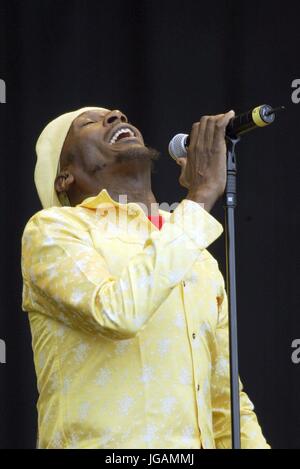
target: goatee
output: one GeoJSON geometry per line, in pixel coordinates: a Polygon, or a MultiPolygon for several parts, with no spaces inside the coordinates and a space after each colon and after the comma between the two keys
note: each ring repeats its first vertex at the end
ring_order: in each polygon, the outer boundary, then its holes
{"type": "Polygon", "coordinates": [[[143,161],[148,160],[149,162],[153,162],[157,160],[160,156],[160,154],[157,150],[150,147],[143,146],[139,147],[141,146],[136,147],[134,146],[124,150],[117,155],[116,157],[116,161],[117,163],[121,163],[135,160],[139,160],[143,161]]]}

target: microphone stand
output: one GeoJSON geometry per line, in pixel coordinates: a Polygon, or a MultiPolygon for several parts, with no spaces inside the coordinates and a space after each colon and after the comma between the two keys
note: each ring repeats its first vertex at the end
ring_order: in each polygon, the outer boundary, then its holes
{"type": "MultiPolygon", "coordinates": [[[[234,127],[229,134],[226,135],[227,150],[227,182],[224,196],[225,220],[226,265],[226,278],[229,312],[229,339],[230,373],[231,409],[232,449],[240,449],[241,445],[240,440],[240,410],[239,387],[238,360],[237,308],[236,291],[235,239],[235,226],[234,211],[237,204],[236,189],[236,173],[237,175],[235,148],[236,144],[240,141],[240,137],[234,136],[234,127]]],[[[284,106],[273,108],[268,105],[263,105],[251,111],[251,120],[249,120],[249,112],[239,117],[239,126],[243,124],[243,128],[236,129],[241,134],[246,132],[259,125],[259,127],[271,124],[275,118],[275,112],[285,110],[284,106]],[[246,124],[249,122],[254,122],[256,126],[246,124]],[[254,119],[254,111],[258,111],[254,119]]]]}
{"type": "Polygon", "coordinates": [[[240,409],[239,386],[238,357],[237,311],[236,290],[235,241],[235,208],[237,204],[236,197],[236,162],[235,147],[241,138],[233,138],[226,135],[227,147],[227,182],[224,197],[225,219],[225,233],[226,255],[226,280],[228,300],[229,316],[229,345],[230,367],[231,410],[232,449],[240,449],[240,409]]]}
{"type": "MultiPolygon", "coordinates": [[[[237,132],[239,135],[258,127],[263,127],[272,123],[275,118],[275,112],[285,110],[284,106],[273,108],[268,105],[261,105],[244,114],[235,117],[227,127],[226,141],[227,145],[227,182],[224,197],[225,219],[225,237],[226,259],[226,282],[228,299],[229,321],[229,349],[230,369],[231,413],[232,449],[240,449],[241,445],[240,440],[240,409],[239,386],[238,361],[237,309],[236,292],[235,238],[235,226],[234,211],[237,204],[236,200],[236,166],[235,147],[241,138],[236,136],[237,132]]],[[[180,156],[185,156],[187,152],[187,148],[189,144],[189,137],[185,134],[178,134],[171,141],[169,145],[169,153],[175,160],[180,156]]]]}

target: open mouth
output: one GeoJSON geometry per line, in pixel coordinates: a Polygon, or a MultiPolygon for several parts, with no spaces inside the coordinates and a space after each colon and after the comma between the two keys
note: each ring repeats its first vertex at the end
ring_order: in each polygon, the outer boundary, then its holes
{"type": "Polygon", "coordinates": [[[121,140],[125,139],[129,139],[136,138],[136,137],[133,131],[130,129],[126,127],[124,127],[114,132],[109,141],[109,144],[113,144],[120,141],[121,140]]]}

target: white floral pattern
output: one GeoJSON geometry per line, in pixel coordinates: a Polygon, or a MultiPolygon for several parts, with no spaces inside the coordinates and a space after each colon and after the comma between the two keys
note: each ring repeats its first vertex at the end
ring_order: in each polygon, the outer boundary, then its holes
{"type": "MultiPolygon", "coordinates": [[[[28,223],[24,232],[22,250],[23,308],[29,314],[38,384],[39,448],[201,448],[230,448],[230,389],[229,382],[227,300],[222,277],[216,262],[206,249],[222,232],[222,226],[198,204],[185,200],[170,214],[161,212],[166,221],[160,231],[151,223],[137,204],[120,205],[114,202],[105,190],[96,197],[90,198],[76,207],[51,208],[37,213],[28,223]]],[[[250,401],[241,388],[242,446],[246,448],[268,447],[262,434],[250,401]]]]}

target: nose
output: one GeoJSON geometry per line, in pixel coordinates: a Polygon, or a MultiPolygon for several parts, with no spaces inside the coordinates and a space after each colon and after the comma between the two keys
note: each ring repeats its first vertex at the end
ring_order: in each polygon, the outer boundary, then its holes
{"type": "Polygon", "coordinates": [[[118,110],[113,110],[111,111],[105,115],[104,120],[103,122],[104,126],[108,126],[114,123],[119,122],[128,122],[128,120],[125,114],[124,114],[118,110]]]}

